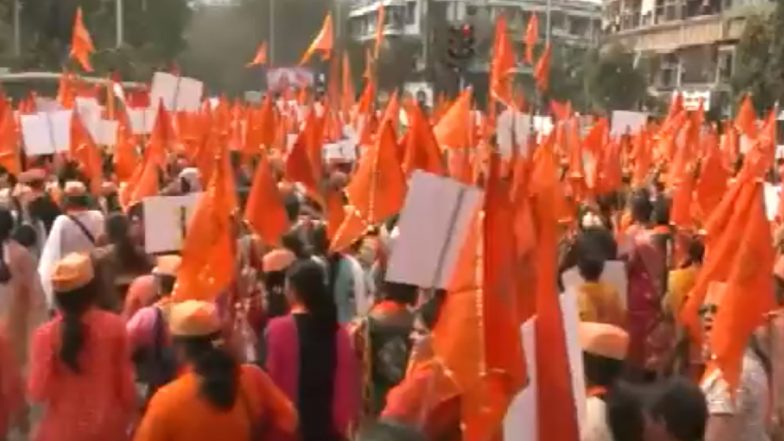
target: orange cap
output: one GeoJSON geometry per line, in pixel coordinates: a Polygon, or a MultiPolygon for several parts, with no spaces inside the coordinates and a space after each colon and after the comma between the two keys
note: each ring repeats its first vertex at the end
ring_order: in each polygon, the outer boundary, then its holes
{"type": "Polygon", "coordinates": [[[262,263],[264,272],[275,272],[282,271],[289,267],[296,259],[294,253],[286,249],[275,249],[264,255],[262,263]]]}
{"type": "Polygon", "coordinates": [[[54,291],[59,293],[64,292],[69,292],[87,285],[94,277],[94,271],[92,262],[88,254],[84,253],[71,253],[66,256],[55,264],[51,276],[51,280],[54,291]]]}
{"type": "Polygon", "coordinates": [[[171,334],[175,336],[186,337],[195,337],[211,335],[217,332],[221,329],[221,323],[214,303],[195,300],[188,300],[183,302],[173,304],[170,309],[169,318],[169,326],[171,334]]]}
{"type": "Polygon", "coordinates": [[[578,332],[581,346],[584,352],[607,358],[619,360],[624,360],[628,351],[629,339],[628,333],[622,329],[616,326],[602,323],[588,322],[580,322],[578,332]]]}
{"type": "Polygon", "coordinates": [[[156,275],[176,276],[182,261],[181,256],[177,255],[162,255],[157,258],[156,265],[151,272],[156,275]]]}

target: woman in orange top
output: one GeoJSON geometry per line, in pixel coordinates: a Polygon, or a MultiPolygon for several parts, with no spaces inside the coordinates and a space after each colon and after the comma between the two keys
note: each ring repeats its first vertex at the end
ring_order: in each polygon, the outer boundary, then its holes
{"type": "Polygon", "coordinates": [[[134,441],[213,441],[218,440],[247,441],[266,440],[276,436],[290,436],[295,433],[297,426],[297,415],[291,403],[262,370],[252,365],[239,365],[230,353],[224,349],[224,342],[221,336],[221,322],[214,304],[195,300],[189,300],[171,306],[169,326],[179,358],[186,366],[185,373],[176,380],[160,389],[152,398],[135,437],[134,441]]]}

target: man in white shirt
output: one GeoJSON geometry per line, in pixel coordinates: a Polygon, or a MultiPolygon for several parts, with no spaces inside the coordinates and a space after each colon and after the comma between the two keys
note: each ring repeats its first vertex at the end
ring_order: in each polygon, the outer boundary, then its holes
{"type": "Polygon", "coordinates": [[[83,183],[76,181],[70,181],[65,184],[63,192],[63,207],[66,213],[56,217],[43,249],[39,263],[38,270],[50,310],[54,308],[53,299],[53,294],[50,277],[53,266],[61,257],[74,252],[88,252],[94,249],[99,242],[103,240],[105,226],[103,212],[89,209],[89,198],[86,187],[83,183]]]}

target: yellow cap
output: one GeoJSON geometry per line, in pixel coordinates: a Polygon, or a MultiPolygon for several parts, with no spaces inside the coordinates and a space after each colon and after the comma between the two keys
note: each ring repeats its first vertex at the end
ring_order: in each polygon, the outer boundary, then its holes
{"type": "Polygon", "coordinates": [[[156,265],[151,272],[156,275],[176,276],[178,271],[181,264],[182,258],[178,255],[162,255],[157,258],[156,265]]]}
{"type": "Polygon", "coordinates": [[[172,336],[189,337],[195,337],[211,335],[217,332],[221,329],[221,323],[214,303],[195,300],[189,300],[182,302],[173,304],[170,309],[169,314],[169,326],[172,336]]]}
{"type": "Polygon", "coordinates": [[[70,253],[58,262],[55,265],[51,275],[51,280],[54,291],[59,293],[72,291],[88,284],[94,277],[94,271],[92,262],[88,254],[84,253],[70,253]]]}
{"type": "Polygon", "coordinates": [[[629,339],[629,334],[619,327],[603,323],[587,322],[580,322],[578,331],[580,342],[583,351],[597,356],[619,360],[624,360],[628,351],[629,339]]]}

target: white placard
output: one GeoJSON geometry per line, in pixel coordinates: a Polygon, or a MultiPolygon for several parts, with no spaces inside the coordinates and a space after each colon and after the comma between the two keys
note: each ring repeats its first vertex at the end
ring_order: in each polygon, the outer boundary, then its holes
{"type": "Polygon", "coordinates": [[[386,277],[387,281],[411,284],[426,288],[446,288],[452,276],[452,272],[467,233],[470,221],[481,205],[483,193],[477,188],[464,185],[454,180],[417,170],[412,174],[407,195],[398,223],[400,234],[390,257],[386,277]]]}
{"type": "Polygon", "coordinates": [[[188,224],[194,212],[196,204],[202,193],[191,193],[181,196],[156,196],[144,198],[145,251],[150,254],[172,252],[181,250],[186,233],[188,224]]]}
{"type": "Polygon", "coordinates": [[[146,135],[151,133],[155,124],[157,113],[157,108],[153,107],[148,108],[128,108],[127,110],[131,131],[135,135],[146,135]]]}
{"type": "Polygon", "coordinates": [[[582,348],[580,344],[579,333],[579,310],[576,292],[573,290],[567,290],[564,294],[559,296],[560,304],[565,334],[567,354],[571,377],[571,383],[578,421],[578,427],[582,428],[585,422],[587,410],[586,409],[586,402],[587,396],[584,375],[582,348]]]}
{"type": "MultiPolygon", "coordinates": [[[[625,263],[617,260],[610,260],[605,262],[603,271],[599,280],[614,287],[617,291],[619,295],[621,303],[625,310],[628,293],[628,280],[625,263]]],[[[576,289],[585,281],[579,273],[578,267],[573,267],[562,273],[562,281],[565,290],[576,289]]]]}
{"type": "Polygon", "coordinates": [[[633,134],[637,132],[647,124],[648,117],[647,113],[631,111],[613,111],[611,119],[611,136],[619,136],[627,134],[633,134]]]}
{"type": "Polygon", "coordinates": [[[322,149],[323,155],[323,159],[328,162],[354,162],[356,159],[356,145],[351,140],[345,139],[335,143],[325,144],[322,149]]]}
{"type": "Polygon", "coordinates": [[[774,221],[777,215],[779,207],[780,199],[781,185],[774,185],[765,181],[764,186],[764,197],[766,216],[769,221],[774,221]]]}
{"type": "Polygon", "coordinates": [[[163,72],[156,72],[153,77],[151,92],[151,102],[153,107],[157,107],[158,103],[162,102],[168,110],[177,111],[197,112],[200,108],[203,91],[203,83],[193,78],[178,76],[163,72]]]}
{"type": "Polygon", "coordinates": [[[36,114],[28,115],[21,115],[20,121],[22,136],[24,141],[25,151],[28,156],[51,154],[68,151],[70,147],[70,130],[72,111],[68,110],[62,110],[51,112],[40,112],[36,114]]]}
{"type": "Polygon", "coordinates": [[[37,97],[34,99],[35,107],[37,112],[52,112],[56,111],[63,110],[62,105],[56,100],[51,98],[43,97],[37,97]]]}
{"type": "Polygon", "coordinates": [[[507,109],[498,116],[496,132],[497,140],[501,156],[506,159],[511,158],[516,146],[519,148],[519,152],[523,157],[527,157],[528,153],[528,139],[530,132],[532,123],[530,115],[510,109],[507,109]]]}
{"type": "Polygon", "coordinates": [[[119,125],[117,121],[113,120],[102,120],[99,121],[97,136],[95,140],[96,144],[111,147],[115,146],[117,141],[117,134],[119,125]]]}
{"type": "Polygon", "coordinates": [[[535,336],[535,316],[521,325],[521,339],[524,349],[524,354],[529,381],[527,386],[517,394],[510,404],[503,423],[504,439],[524,441],[538,441],[537,385],[536,353],[535,336]]]}
{"type": "Polygon", "coordinates": [[[99,135],[102,113],[102,107],[95,98],[77,97],[75,100],[75,108],[83,125],[94,141],[97,142],[99,135]]]}

